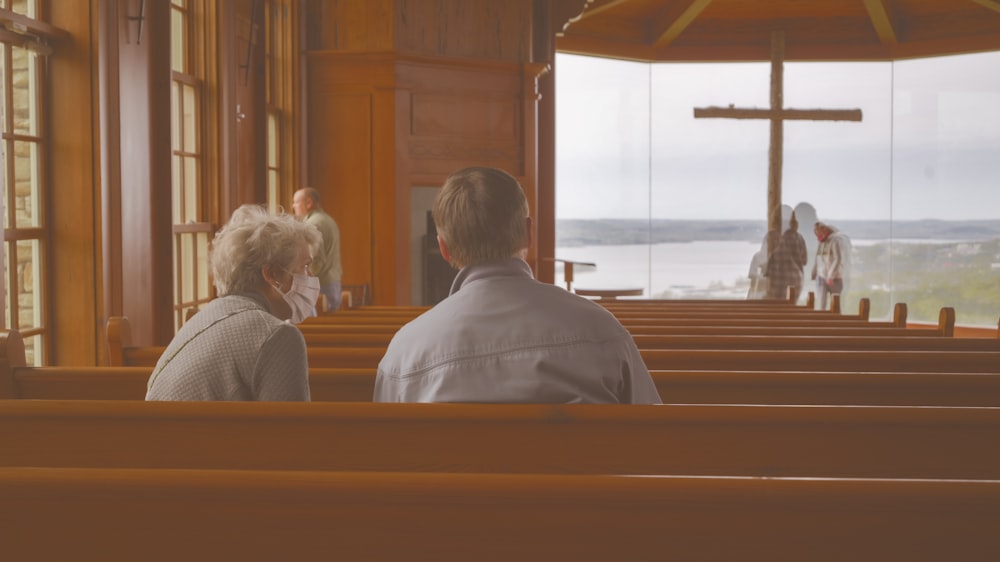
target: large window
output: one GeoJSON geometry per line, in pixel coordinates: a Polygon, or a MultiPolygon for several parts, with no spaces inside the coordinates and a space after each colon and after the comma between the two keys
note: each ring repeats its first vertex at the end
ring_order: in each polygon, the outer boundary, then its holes
{"type": "Polygon", "coordinates": [[[175,328],[181,325],[188,314],[212,298],[208,262],[208,246],[215,227],[206,219],[206,204],[203,186],[205,174],[205,145],[202,124],[204,85],[196,59],[196,53],[203,52],[196,28],[196,6],[188,0],[172,0],[171,6],[172,132],[172,205],[174,248],[174,295],[175,328]]]}
{"type": "Polygon", "coordinates": [[[0,18],[7,24],[0,29],[0,124],[2,131],[0,149],[3,227],[2,259],[4,266],[4,321],[6,327],[19,331],[24,338],[28,364],[40,365],[46,363],[50,335],[47,328],[46,289],[47,252],[49,243],[47,220],[45,214],[47,189],[45,169],[48,152],[44,106],[46,36],[54,31],[39,18],[36,1],[16,0],[0,1],[0,18]]]}
{"type": "MultiPolygon", "coordinates": [[[[941,306],[955,306],[959,324],[995,325],[1000,313],[1000,77],[1000,52],[890,63],[785,63],[785,108],[862,109],[862,122],[789,121],[784,124],[783,200],[786,218],[795,208],[812,255],[816,244],[811,225],[818,219],[840,228],[853,240],[852,265],[843,306],[855,310],[860,296],[872,299],[874,316],[888,317],[895,302],[907,302],[912,320],[936,322],[941,306]]],[[[557,258],[597,263],[596,270],[576,269],[575,287],[642,287],[649,298],[746,298],[749,265],[766,232],[769,125],[764,121],[694,118],[694,108],[710,106],[769,107],[769,63],[722,64],[633,63],[559,54],[557,58],[557,258]]],[[[805,292],[814,290],[809,278],[811,265],[806,268],[805,292]]]]}
{"type": "Polygon", "coordinates": [[[269,208],[273,213],[282,208],[291,213],[290,205],[291,193],[294,189],[293,165],[292,158],[294,142],[294,133],[292,125],[294,121],[295,75],[296,39],[294,29],[296,3],[291,0],[266,0],[265,21],[266,96],[267,198],[269,208]]]}

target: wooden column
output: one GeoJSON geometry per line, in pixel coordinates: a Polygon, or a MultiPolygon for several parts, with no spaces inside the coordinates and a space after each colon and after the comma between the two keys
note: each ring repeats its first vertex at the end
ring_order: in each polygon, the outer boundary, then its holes
{"type": "MultiPolygon", "coordinates": [[[[770,135],[769,158],[767,211],[769,229],[782,233],[782,219],[781,215],[782,197],[783,137],[783,121],[779,115],[770,119],[770,135]]],[[[772,110],[780,112],[783,107],[783,66],[785,46],[784,35],[783,31],[772,31],[771,36],[771,70],[770,93],[770,106],[772,110]]]]}
{"type": "Polygon", "coordinates": [[[469,3],[465,0],[425,2],[343,0],[337,3],[317,2],[306,4],[308,34],[306,60],[307,102],[307,183],[320,191],[327,209],[340,226],[345,284],[370,284],[374,304],[410,304],[421,266],[412,262],[411,221],[415,220],[411,203],[414,188],[438,188],[450,173],[464,166],[481,165],[501,167],[520,179],[532,198],[537,185],[537,118],[534,98],[538,71],[529,54],[534,1],[469,3]]]}

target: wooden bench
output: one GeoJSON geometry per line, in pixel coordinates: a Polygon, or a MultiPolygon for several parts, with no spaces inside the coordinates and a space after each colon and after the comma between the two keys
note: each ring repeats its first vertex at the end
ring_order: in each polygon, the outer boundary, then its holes
{"type": "MultiPolygon", "coordinates": [[[[22,366],[14,368],[0,367],[0,374],[9,384],[7,394],[0,394],[0,399],[93,400],[144,400],[148,383],[153,367],[32,367],[22,366]]],[[[371,401],[374,391],[375,369],[346,369],[316,368],[308,372],[312,401],[371,401]]]]}
{"type": "MultiPolygon", "coordinates": [[[[749,371],[659,370],[650,373],[664,402],[677,404],[862,405],[905,406],[957,406],[1000,407],[1000,374],[848,372],[771,372],[749,371]]],[[[65,400],[143,400],[152,367],[0,367],[0,376],[11,381],[12,392],[2,398],[65,400]]],[[[309,375],[312,401],[355,402],[370,402],[374,393],[375,369],[310,368],[309,375]]]]}
{"type": "Polygon", "coordinates": [[[646,477],[595,475],[368,473],[140,469],[0,468],[0,542],[10,560],[267,560],[567,560],[588,561],[629,560],[853,561],[920,560],[992,560],[1000,556],[995,530],[1000,527],[1000,483],[993,481],[877,480],[646,477]]]}
{"type": "Polygon", "coordinates": [[[626,328],[635,336],[644,335],[683,335],[694,336],[717,335],[782,336],[796,335],[807,336],[869,336],[922,337],[943,337],[942,332],[935,328],[920,329],[912,328],[899,328],[887,326],[878,327],[862,326],[815,326],[781,325],[775,326],[706,324],[685,326],[669,325],[631,325],[626,328]]]}
{"type": "Polygon", "coordinates": [[[689,307],[693,308],[712,307],[731,309],[809,309],[803,305],[799,305],[789,300],[768,299],[764,300],[708,299],[629,299],[627,300],[605,301],[597,301],[603,306],[610,309],[641,307],[673,307],[682,308],[689,307]]]}
{"type": "MultiPolygon", "coordinates": [[[[878,324],[862,320],[829,322],[812,318],[797,321],[768,319],[754,320],[748,318],[672,319],[659,318],[624,320],[626,328],[634,331],[638,346],[645,348],[692,348],[801,349],[898,349],[916,347],[913,342],[883,338],[939,335],[950,336],[954,329],[954,309],[942,308],[937,330],[909,330],[898,327],[892,337],[875,331],[893,326],[906,326],[906,305],[901,303],[896,306],[893,322],[878,324]],[[856,330],[853,335],[831,333],[834,328],[851,328],[856,330]],[[809,330],[824,328],[825,333],[792,333],[798,329],[809,330]],[[712,326],[704,322],[726,323],[724,326],[712,326]],[[749,328],[763,334],[746,333],[749,328]],[[650,322],[632,326],[631,322],[650,322]],[[879,336],[884,339],[867,337],[871,335],[879,336]],[[658,334],[671,337],[652,337],[658,334]]],[[[350,333],[349,325],[317,324],[302,324],[301,328],[312,353],[314,347],[374,348],[385,349],[396,327],[381,324],[371,333],[350,333]]],[[[132,347],[127,318],[114,317],[109,320],[107,330],[110,361],[112,365],[154,365],[163,351],[163,346],[132,347]]],[[[328,367],[372,367],[379,361],[369,352],[344,350],[341,360],[334,360],[330,353],[323,353],[318,365],[328,367]]],[[[982,338],[951,342],[924,342],[917,349],[940,350],[962,349],[971,350],[990,350],[1000,345],[1000,337],[994,345],[982,338]]]]}
{"type": "MultiPolygon", "coordinates": [[[[643,325],[627,324],[628,330],[635,335],[675,334],[686,335],[761,335],[840,336],[865,336],[869,335],[930,337],[943,336],[950,337],[955,328],[953,310],[942,312],[937,326],[917,329],[906,327],[906,304],[897,302],[893,321],[877,323],[867,322],[835,323],[815,322],[810,327],[791,322],[770,326],[763,326],[752,322],[739,325],[717,323],[690,325],[643,325]]],[[[388,325],[375,325],[299,324],[300,329],[309,343],[324,345],[328,343],[342,345],[351,340],[334,338],[331,334],[351,334],[365,340],[364,345],[370,344],[376,338],[361,336],[371,334],[393,335],[399,327],[388,325]]]]}
{"type": "MultiPolygon", "coordinates": [[[[317,348],[309,348],[308,353],[311,367],[314,353],[319,351],[318,366],[342,368],[375,368],[383,355],[391,335],[384,333],[370,334],[338,334],[334,336],[326,336],[309,334],[308,338],[316,338],[325,342],[317,348]]],[[[129,319],[122,317],[111,317],[107,325],[108,360],[111,366],[133,366],[150,367],[155,366],[166,347],[162,346],[132,346],[129,319]]]]}
{"type": "Polygon", "coordinates": [[[859,301],[858,315],[847,315],[838,311],[824,310],[816,310],[810,307],[793,305],[790,301],[672,301],[645,301],[639,300],[608,302],[598,302],[602,306],[616,315],[651,311],[667,313],[682,312],[728,313],[769,315],[773,314],[781,316],[794,315],[829,317],[853,316],[859,319],[867,320],[870,316],[870,300],[862,297],[859,301]]]}
{"type": "Polygon", "coordinates": [[[1000,373],[1000,351],[935,351],[807,350],[782,350],[644,349],[640,352],[649,370],[776,371],[805,371],[814,370],[856,372],[927,372],[1000,373]]]}
{"type": "Polygon", "coordinates": [[[679,371],[652,371],[651,375],[664,402],[675,404],[823,405],[894,406],[949,406],[1000,407],[1000,374],[943,372],[931,373],[898,372],[762,371],[679,371]]]}
{"type": "MultiPolygon", "coordinates": [[[[726,325],[732,327],[781,328],[808,327],[907,328],[908,309],[905,303],[897,303],[894,308],[892,321],[870,321],[870,308],[867,299],[861,299],[859,307],[859,313],[855,315],[845,315],[822,312],[817,316],[814,311],[807,316],[777,316],[762,314],[726,314],[720,311],[705,315],[693,314],[662,314],[654,310],[641,314],[633,313],[617,318],[628,329],[637,326],[651,327],[656,326],[689,327],[726,325]]],[[[938,328],[942,330],[942,335],[950,335],[955,323],[954,310],[950,308],[943,308],[939,316],[938,328]]]]}
{"type": "MultiPolygon", "coordinates": [[[[639,347],[649,370],[735,370],[772,371],[821,369],[835,371],[862,371],[964,372],[991,373],[1000,372],[998,351],[919,351],[932,347],[924,343],[940,341],[933,338],[906,338],[893,344],[900,347],[915,346],[918,351],[895,351],[871,350],[878,344],[859,341],[853,350],[836,349],[836,340],[828,339],[828,349],[821,350],[809,349],[714,349],[720,345],[704,345],[705,349],[651,349],[639,347]]],[[[362,348],[316,346],[308,348],[308,360],[311,368],[376,368],[384,353],[383,347],[366,347],[362,348]]],[[[162,347],[146,348],[125,348],[117,353],[109,353],[112,362],[117,355],[128,366],[153,366],[162,352],[162,347]]],[[[948,339],[940,338],[941,342],[954,340],[955,344],[934,343],[933,346],[955,345],[950,349],[991,347],[993,339],[948,339]]],[[[787,336],[786,341],[796,341],[796,336],[787,336]]],[[[751,347],[748,342],[739,347],[751,347]]]]}
{"type": "MultiPolygon", "coordinates": [[[[1000,339],[927,337],[940,332],[927,330],[915,330],[897,335],[887,335],[878,331],[882,328],[853,335],[838,334],[808,335],[799,333],[771,334],[735,334],[726,332],[697,334],[685,333],[650,333],[633,335],[635,342],[640,349],[800,349],[889,349],[1000,351],[1000,339]]],[[[392,338],[392,334],[358,334],[324,333],[316,331],[303,334],[309,350],[320,347],[371,347],[385,350],[392,338]]]]}
{"type": "Polygon", "coordinates": [[[634,335],[633,339],[639,349],[720,349],[772,350],[892,350],[941,351],[1000,351],[1000,339],[990,338],[972,338],[891,336],[875,335],[847,336],[773,335],[743,335],[713,334],[705,335],[671,334],[667,335],[634,335]]]}
{"type": "Polygon", "coordinates": [[[989,479],[1000,473],[1000,408],[985,408],[672,405],[668,406],[322,403],[79,401],[42,401],[0,400],[0,466],[98,467],[481,472],[654,474],[989,479]]]}

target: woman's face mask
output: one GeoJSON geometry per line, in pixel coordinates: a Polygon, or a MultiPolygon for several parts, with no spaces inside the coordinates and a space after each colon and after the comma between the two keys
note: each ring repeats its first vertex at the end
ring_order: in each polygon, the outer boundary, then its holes
{"type": "Polygon", "coordinates": [[[292,311],[291,322],[297,324],[309,317],[315,316],[315,306],[320,290],[319,278],[313,276],[299,273],[293,275],[292,284],[289,290],[281,296],[288,305],[292,311]]]}

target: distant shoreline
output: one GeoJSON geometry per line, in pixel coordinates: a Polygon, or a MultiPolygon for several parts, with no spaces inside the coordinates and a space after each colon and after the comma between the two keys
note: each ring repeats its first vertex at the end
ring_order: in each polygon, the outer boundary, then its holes
{"type": "MultiPolygon", "coordinates": [[[[556,219],[556,246],[561,247],[677,243],[701,241],[737,241],[760,242],[766,232],[766,222],[761,220],[725,220],[623,219],[556,219]]],[[[974,240],[989,240],[1000,238],[1000,220],[971,220],[967,221],[933,220],[894,221],[852,220],[837,221],[832,219],[828,221],[853,239],[866,240],[899,239],[911,242],[923,240],[938,242],[960,242],[974,240]]],[[[804,224],[800,229],[804,234],[812,230],[804,224]]]]}

